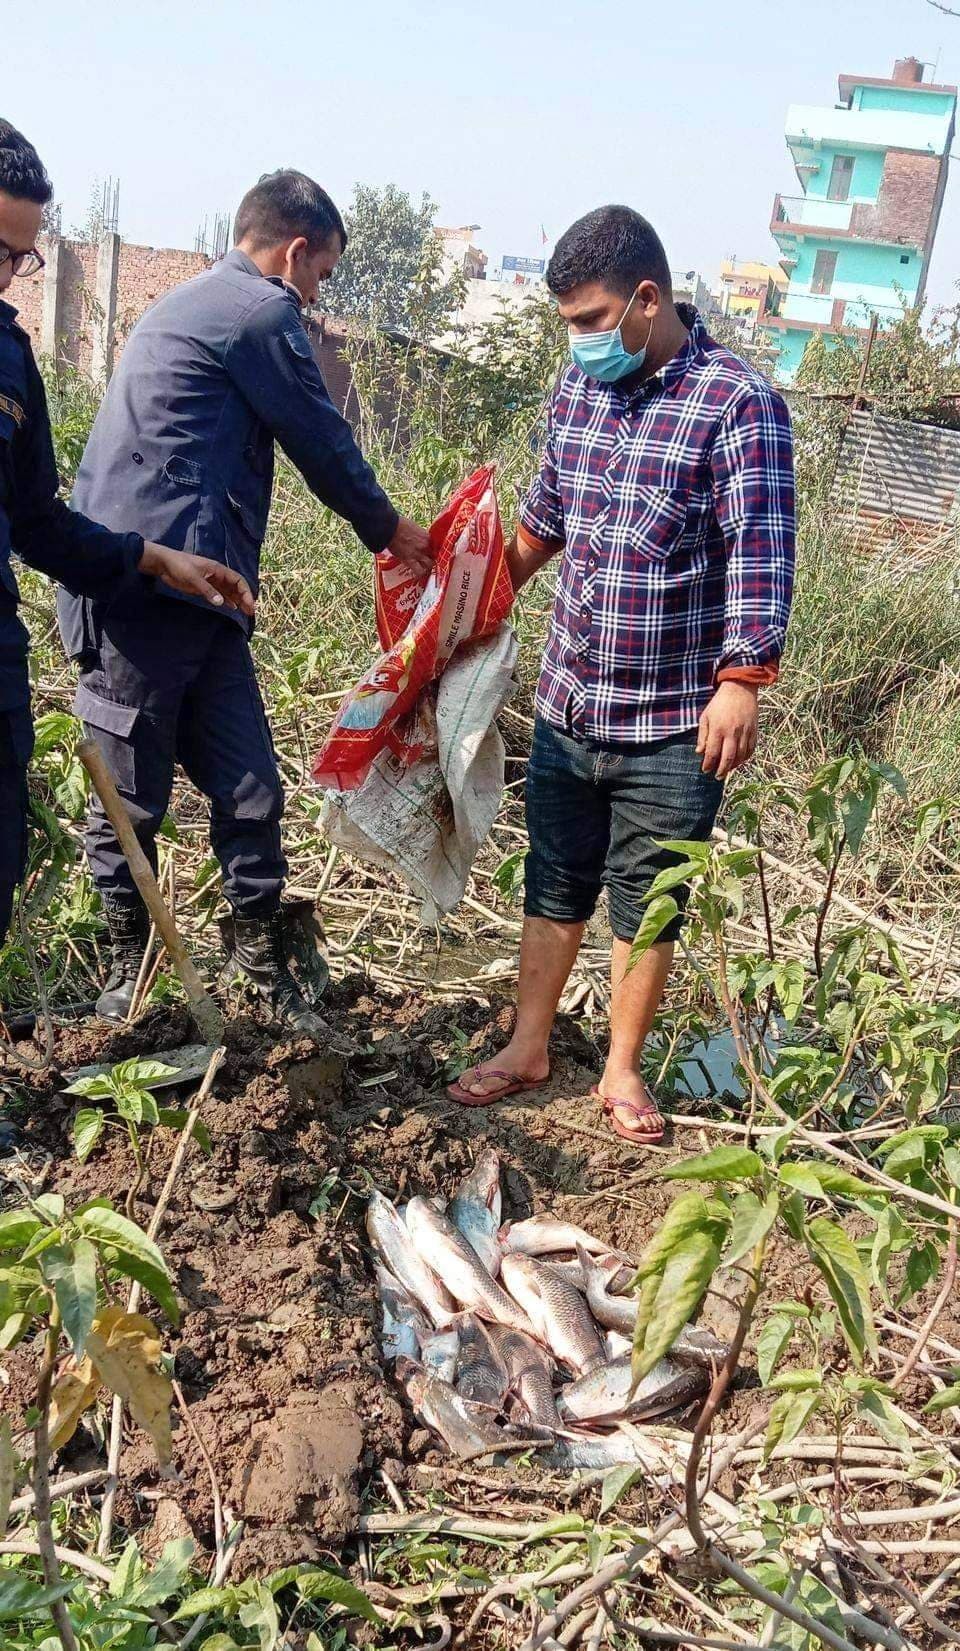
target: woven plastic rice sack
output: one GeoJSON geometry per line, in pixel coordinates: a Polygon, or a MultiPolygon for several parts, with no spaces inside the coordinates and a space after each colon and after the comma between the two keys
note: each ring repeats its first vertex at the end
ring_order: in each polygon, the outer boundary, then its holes
{"type": "Polygon", "coordinates": [[[376,559],[377,628],[384,652],[342,703],[329,736],[314,762],[313,778],[329,792],[323,821],[331,839],[360,858],[396,869],[424,898],[425,915],[451,910],[463,894],[474,857],[494,821],[502,793],[504,752],[494,719],[511,693],[517,642],[506,619],[513,600],[491,467],[479,470],[458,489],[430,530],[435,562],[429,579],[422,584],[388,556],[376,559]]]}
{"type": "Polygon", "coordinates": [[[383,653],[342,702],[329,736],[313,763],[313,779],[324,788],[352,790],[364,780],[376,755],[386,746],[402,761],[416,761],[424,752],[425,725],[416,705],[424,688],[440,675],[459,643],[492,634],[509,613],[513,599],[491,466],[476,471],[459,487],[429,531],[435,561],[431,575],[424,584],[387,553],[375,561],[377,628],[383,653]]]}

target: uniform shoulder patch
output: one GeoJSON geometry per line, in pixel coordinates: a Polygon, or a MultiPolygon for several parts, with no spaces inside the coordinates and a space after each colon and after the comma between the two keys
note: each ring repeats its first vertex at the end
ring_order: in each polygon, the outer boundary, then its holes
{"type": "Polygon", "coordinates": [[[19,429],[26,417],[24,407],[14,398],[0,390],[0,413],[8,415],[19,429]]]}

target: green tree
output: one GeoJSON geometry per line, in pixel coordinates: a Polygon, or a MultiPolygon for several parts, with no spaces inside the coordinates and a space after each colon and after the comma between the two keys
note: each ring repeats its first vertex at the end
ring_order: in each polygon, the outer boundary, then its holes
{"type": "MultiPolygon", "coordinates": [[[[880,327],[874,342],[863,387],[864,394],[886,416],[920,420],[955,428],[960,421],[956,397],[960,389],[960,305],[952,305],[925,314],[921,307],[908,308],[892,325],[880,327]]],[[[814,335],[806,347],[795,383],[799,391],[854,393],[859,385],[865,346],[865,334],[838,336],[814,335]]]]}
{"type": "Polygon", "coordinates": [[[347,249],[328,290],[330,312],[369,327],[395,326],[423,338],[438,330],[462,299],[462,276],[444,279],[441,268],[441,246],[432,229],[436,206],[425,192],[418,206],[408,193],[389,183],[382,189],[358,184],[345,218],[349,239],[347,249]]]}

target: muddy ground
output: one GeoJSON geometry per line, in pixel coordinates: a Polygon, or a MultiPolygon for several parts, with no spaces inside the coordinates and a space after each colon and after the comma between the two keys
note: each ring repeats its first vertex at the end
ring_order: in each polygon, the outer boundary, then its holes
{"type": "MultiPolygon", "coordinates": [[[[179,1331],[169,1335],[179,1381],[228,1506],[246,1527],[234,1574],[337,1553],[355,1531],[361,1502],[382,1493],[381,1468],[401,1487],[439,1455],[379,1361],[378,1313],[363,1228],[364,1198],[373,1184],[395,1197],[449,1190],[485,1142],[496,1144],[504,1164],[504,1217],[520,1218],[545,1207],[577,1221],[636,1255],[659,1222],[676,1189],[656,1176],[665,1159],[717,1143],[688,1129],[659,1152],[639,1153],[604,1129],[589,1090],[599,1071],[600,1053],[576,1023],[562,1020],[555,1041],[553,1077],[545,1092],[494,1108],[470,1111],[448,1103],[443,1066],[452,1050],[482,1052],[510,1021],[509,1004],[436,1005],[384,1000],[355,978],[330,989],[328,1017],[357,1050],[350,1058],[280,1041],[263,1024],[239,1018],[228,1030],[228,1058],[203,1113],[213,1141],[212,1158],[192,1151],[159,1235],[185,1311],[179,1331]]],[[[71,1202],[106,1193],[122,1208],[133,1170],[129,1147],[117,1132],[82,1166],[72,1157],[68,1131],[77,1103],[63,1094],[59,1071],[94,1060],[116,1060],[193,1040],[183,1012],[158,1009],[129,1031],[87,1026],[59,1033],[55,1070],[34,1084],[28,1158],[45,1190],[59,1190],[71,1202]]],[[[175,1416],[176,1483],[160,1482],[148,1440],[134,1428],[125,1435],[117,1516],[152,1551],[170,1536],[191,1533],[207,1548],[212,1547],[213,1504],[208,1466],[190,1430],[175,1416]]],[[[26,1345],[4,1359],[14,1408],[30,1402],[36,1377],[36,1351],[26,1345]]],[[[800,1295],[811,1277],[793,1251],[773,1258],[770,1297],[800,1295]]],[[[173,1137],[160,1131],[137,1216],[145,1226],[169,1162],[173,1137]]],[[[83,1428],[62,1456],[61,1469],[84,1469],[104,1460],[83,1428]]],[[[757,1408],[749,1367],[726,1409],[730,1427],[757,1408]]],[[[731,1332],[735,1308],[716,1295],[708,1299],[703,1316],[720,1334],[731,1332]]],[[[939,1332],[955,1343],[960,1331],[949,1308],[939,1332]]],[[[921,1383],[904,1397],[919,1409],[929,1390],[921,1383]]]]}

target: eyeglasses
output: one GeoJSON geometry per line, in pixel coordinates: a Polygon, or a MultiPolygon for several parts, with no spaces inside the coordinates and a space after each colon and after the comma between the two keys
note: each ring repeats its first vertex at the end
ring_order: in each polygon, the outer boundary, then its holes
{"type": "Polygon", "coordinates": [[[35,248],[19,253],[14,253],[0,241],[0,268],[9,260],[12,265],[13,276],[24,277],[37,273],[45,267],[45,260],[35,248]]]}

